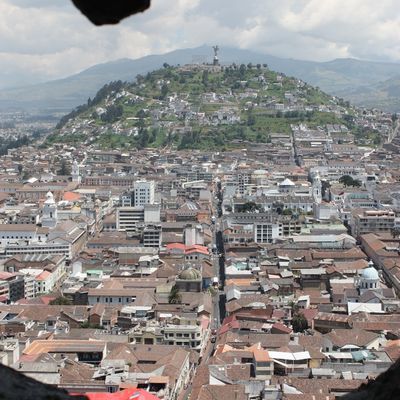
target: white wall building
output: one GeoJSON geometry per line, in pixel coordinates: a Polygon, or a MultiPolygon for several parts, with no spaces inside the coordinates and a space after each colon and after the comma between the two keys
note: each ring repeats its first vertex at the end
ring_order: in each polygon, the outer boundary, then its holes
{"type": "Polygon", "coordinates": [[[139,206],[137,207],[118,207],[116,215],[116,220],[117,230],[122,231],[134,231],[138,224],[143,224],[145,216],[144,206],[139,206]]]}
{"type": "Polygon", "coordinates": [[[203,227],[199,224],[195,225],[187,225],[184,232],[185,244],[187,246],[200,245],[204,245],[204,232],[203,227]]]}
{"type": "Polygon", "coordinates": [[[146,204],[153,204],[155,197],[155,182],[153,181],[139,180],[134,183],[134,190],[133,188],[134,196],[134,206],[143,206],[146,204]]]}
{"type": "Polygon", "coordinates": [[[279,238],[283,237],[283,230],[282,225],[275,223],[268,223],[262,222],[264,223],[254,223],[254,241],[257,243],[272,243],[279,238]]]}
{"type": "Polygon", "coordinates": [[[145,205],[144,206],[144,223],[147,224],[155,224],[160,223],[161,219],[161,208],[160,204],[147,204],[145,205]]]}

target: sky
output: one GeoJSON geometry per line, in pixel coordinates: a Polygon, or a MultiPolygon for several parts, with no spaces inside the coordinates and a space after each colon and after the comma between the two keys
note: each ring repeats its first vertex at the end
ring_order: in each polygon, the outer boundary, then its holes
{"type": "Polygon", "coordinates": [[[122,58],[137,58],[151,54],[159,54],[178,49],[217,43],[221,46],[238,47],[281,57],[320,61],[351,57],[370,60],[400,62],[400,11],[397,0],[314,0],[208,0],[152,0],[152,8],[143,14],[130,17],[117,26],[94,27],[68,0],[0,0],[0,88],[24,85],[68,76],[99,63],[122,58]]]}

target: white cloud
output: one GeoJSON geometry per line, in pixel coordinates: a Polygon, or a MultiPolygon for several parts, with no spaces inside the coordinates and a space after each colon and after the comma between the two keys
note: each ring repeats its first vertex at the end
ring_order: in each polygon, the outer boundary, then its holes
{"type": "Polygon", "coordinates": [[[380,0],[378,6],[375,0],[254,0],[247,1],[233,0],[153,0],[152,8],[146,13],[129,18],[118,26],[95,27],[72,6],[68,0],[0,0],[0,56],[2,60],[0,75],[0,86],[13,85],[31,80],[47,80],[71,74],[97,63],[124,57],[135,58],[154,53],[160,53],[183,47],[193,47],[206,43],[217,43],[259,51],[283,57],[317,60],[328,60],[340,57],[350,57],[400,62],[400,16],[396,0],[380,0]]]}

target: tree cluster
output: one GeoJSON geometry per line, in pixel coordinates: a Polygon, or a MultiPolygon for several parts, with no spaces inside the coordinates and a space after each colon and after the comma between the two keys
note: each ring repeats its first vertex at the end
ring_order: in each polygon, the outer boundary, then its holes
{"type": "Polygon", "coordinates": [[[8,140],[4,140],[4,141],[0,146],[0,155],[5,155],[7,154],[9,149],[18,148],[29,144],[29,138],[25,135],[17,139],[8,140]]]}
{"type": "Polygon", "coordinates": [[[179,150],[194,148],[199,144],[201,139],[200,132],[201,131],[195,130],[182,136],[181,141],[178,147],[178,151],[179,150]]]}
{"type": "Polygon", "coordinates": [[[171,289],[168,299],[169,304],[180,304],[182,300],[182,297],[180,293],[179,289],[175,284],[171,289]]]}
{"type": "Polygon", "coordinates": [[[252,212],[261,211],[261,207],[254,202],[250,201],[243,204],[238,211],[241,212],[252,212]]]}
{"type": "Polygon", "coordinates": [[[361,184],[360,180],[357,179],[353,179],[350,175],[344,175],[339,179],[339,183],[340,183],[347,187],[360,187],[361,185],[361,184]]]}
{"type": "Polygon", "coordinates": [[[105,113],[102,114],[100,118],[103,122],[112,123],[117,121],[123,114],[123,106],[121,105],[110,105],[107,109],[105,113]]]}
{"type": "Polygon", "coordinates": [[[70,168],[67,163],[65,159],[64,158],[61,162],[61,164],[60,168],[57,172],[57,175],[63,176],[67,176],[71,174],[71,172],[70,168]]]}
{"type": "Polygon", "coordinates": [[[308,324],[307,320],[304,315],[304,314],[298,311],[293,315],[292,321],[292,325],[294,333],[303,332],[307,329],[308,329],[308,324]]]}

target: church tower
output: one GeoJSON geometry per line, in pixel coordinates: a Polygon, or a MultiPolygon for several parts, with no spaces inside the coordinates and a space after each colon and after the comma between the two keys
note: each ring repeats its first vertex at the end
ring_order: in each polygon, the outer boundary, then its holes
{"type": "Polygon", "coordinates": [[[79,183],[77,184],[81,183],[80,168],[78,162],[75,160],[72,165],[72,182],[79,183]]]}
{"type": "Polygon", "coordinates": [[[313,193],[313,199],[315,203],[320,204],[321,204],[322,200],[322,185],[321,180],[319,174],[317,174],[313,179],[312,189],[313,193]]]}
{"type": "Polygon", "coordinates": [[[43,227],[46,227],[53,228],[56,226],[57,222],[57,206],[55,202],[53,194],[49,191],[46,195],[46,200],[43,207],[42,213],[42,217],[41,222],[43,227]]]}

